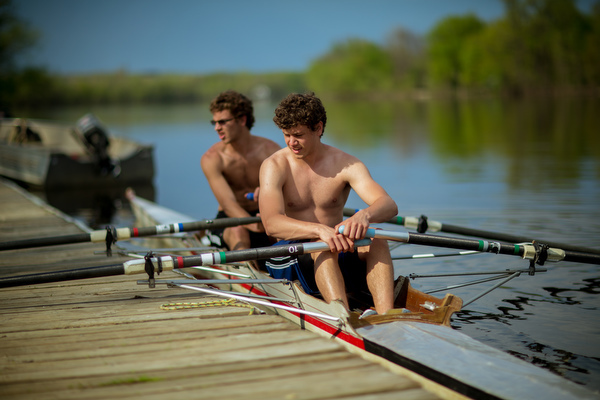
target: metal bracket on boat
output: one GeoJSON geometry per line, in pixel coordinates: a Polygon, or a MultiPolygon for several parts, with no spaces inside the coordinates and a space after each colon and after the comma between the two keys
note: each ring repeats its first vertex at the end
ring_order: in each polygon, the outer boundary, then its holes
{"type": "Polygon", "coordinates": [[[501,248],[501,244],[498,242],[489,242],[489,252],[496,254],[499,254],[501,248]]]}
{"type": "Polygon", "coordinates": [[[532,244],[535,250],[535,254],[533,258],[530,259],[529,271],[529,275],[531,276],[535,275],[536,270],[535,265],[536,263],[543,266],[545,262],[548,258],[548,252],[549,246],[544,244],[539,243],[533,240],[532,244]]]}
{"type": "Polygon", "coordinates": [[[418,222],[417,228],[417,232],[420,233],[424,233],[427,231],[428,227],[428,217],[424,215],[421,215],[418,222]]]}
{"type": "MultiPolygon", "coordinates": [[[[154,256],[153,252],[148,252],[144,258],[145,262],[144,268],[146,273],[148,274],[148,282],[149,288],[155,288],[154,267],[152,260],[154,256]]],[[[157,258],[158,267],[157,274],[160,275],[163,270],[161,257],[157,258]]]]}
{"type": "Polygon", "coordinates": [[[106,236],[105,240],[106,246],[106,251],[107,257],[108,257],[112,256],[112,252],[111,248],[112,244],[116,243],[118,238],[117,237],[117,231],[115,227],[113,226],[106,226],[106,236]]]}

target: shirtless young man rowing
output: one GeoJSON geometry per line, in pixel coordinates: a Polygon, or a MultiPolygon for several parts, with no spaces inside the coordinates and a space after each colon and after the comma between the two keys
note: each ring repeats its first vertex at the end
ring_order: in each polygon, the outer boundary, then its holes
{"type": "MultiPolygon", "coordinates": [[[[211,121],[220,140],[208,149],[201,158],[201,166],[207,180],[219,204],[218,217],[242,218],[256,215],[258,211],[259,183],[259,169],[263,161],[281,147],[270,139],[252,135],[250,131],[254,123],[253,107],[250,99],[236,91],[224,91],[211,101],[210,108],[213,117],[211,121]],[[248,193],[254,193],[254,200],[249,200],[244,196],[248,193]]],[[[231,250],[237,250],[270,245],[261,223],[227,228],[222,231],[210,232],[222,239],[226,243],[214,243],[219,245],[225,245],[231,250]]]]}
{"type": "MultiPolygon", "coordinates": [[[[362,239],[371,223],[385,222],[397,214],[397,206],[383,188],[374,181],[365,165],[355,157],[321,142],[326,122],[326,112],[320,100],[313,94],[292,94],[283,100],[275,111],[274,121],[283,132],[287,147],[280,150],[264,161],[260,171],[260,185],[261,189],[259,203],[262,220],[267,234],[279,239],[321,241],[328,243],[330,251],[312,254],[316,284],[325,301],[341,300],[348,309],[348,301],[344,279],[345,269],[353,266],[339,265],[338,256],[341,252],[354,252],[354,240],[362,239]],[[343,221],[343,209],[352,188],[368,206],[347,219],[343,221]],[[338,233],[338,228],[342,225],[346,226],[343,234],[338,233]]],[[[359,261],[366,263],[366,281],[374,300],[376,311],[381,315],[393,307],[393,267],[387,241],[375,239],[370,246],[356,249],[359,261]]]]}

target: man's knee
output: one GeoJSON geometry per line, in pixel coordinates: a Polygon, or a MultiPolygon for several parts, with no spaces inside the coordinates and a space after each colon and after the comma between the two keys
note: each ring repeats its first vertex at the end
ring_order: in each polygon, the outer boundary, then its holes
{"type": "Polygon", "coordinates": [[[358,250],[359,258],[363,261],[370,259],[388,259],[390,252],[387,240],[385,239],[373,239],[371,245],[367,246],[359,247],[358,250]]]}
{"type": "Polygon", "coordinates": [[[239,226],[237,227],[226,228],[224,232],[224,238],[227,243],[232,250],[241,248],[240,246],[244,248],[250,248],[250,236],[248,230],[243,227],[239,226]]]}

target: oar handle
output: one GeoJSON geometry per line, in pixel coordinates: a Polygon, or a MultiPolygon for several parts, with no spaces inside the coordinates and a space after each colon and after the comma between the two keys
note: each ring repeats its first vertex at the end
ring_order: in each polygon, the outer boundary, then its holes
{"type": "MultiPolygon", "coordinates": [[[[378,238],[391,240],[408,243],[409,238],[409,234],[406,232],[401,232],[381,230],[376,230],[370,227],[365,234],[365,238],[378,238]]],[[[343,234],[345,229],[344,224],[338,228],[338,233],[343,234]]]]}

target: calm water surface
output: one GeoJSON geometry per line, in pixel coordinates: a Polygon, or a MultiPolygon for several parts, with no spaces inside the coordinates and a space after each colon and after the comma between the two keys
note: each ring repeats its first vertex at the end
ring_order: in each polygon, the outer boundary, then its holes
{"type": "MultiPolygon", "coordinates": [[[[427,215],[430,219],[456,225],[521,235],[600,249],[600,102],[569,99],[560,101],[501,102],[488,100],[454,102],[450,101],[393,103],[325,103],[329,116],[323,140],[361,158],[374,176],[397,202],[402,216],[427,215]]],[[[569,263],[546,263],[547,272],[520,276],[469,305],[453,318],[453,327],[477,339],[595,390],[600,390],[600,266],[569,263]]],[[[73,121],[91,110],[117,134],[155,145],[157,173],[154,188],[142,188],[142,193],[161,204],[201,219],[214,217],[217,206],[199,166],[200,155],[218,139],[209,122],[210,116],[206,105],[189,106],[67,109],[39,116],[73,121]]],[[[395,261],[396,274],[455,273],[527,268],[529,262],[513,256],[483,254],[471,256],[395,261]]],[[[75,207],[70,203],[70,212],[93,224],[112,217],[113,223],[125,225],[131,222],[126,207],[109,202],[104,215],[86,205],[75,207]]],[[[255,104],[257,121],[252,133],[268,137],[284,145],[283,136],[272,122],[273,104],[255,104]]],[[[424,291],[476,279],[475,278],[417,278],[411,284],[424,291]]],[[[402,245],[393,254],[446,253],[450,250],[402,245]]],[[[472,299],[492,283],[451,290],[465,300],[472,299]]],[[[353,208],[363,207],[363,203],[353,193],[347,205],[353,208]]],[[[386,229],[404,229],[386,225],[386,229]]]]}

